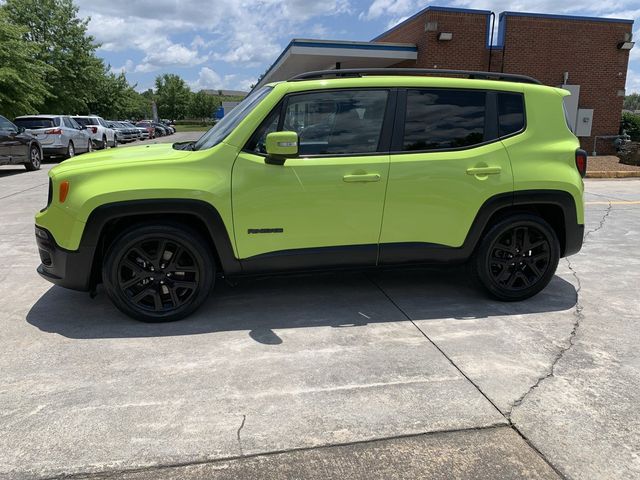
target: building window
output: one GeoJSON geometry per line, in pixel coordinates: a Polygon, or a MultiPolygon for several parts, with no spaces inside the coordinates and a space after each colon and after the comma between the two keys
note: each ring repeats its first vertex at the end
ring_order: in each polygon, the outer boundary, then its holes
{"type": "Polygon", "coordinates": [[[418,151],[462,148],[484,143],[485,130],[486,93],[482,91],[475,91],[436,89],[408,90],[403,146],[403,151],[418,151]]]}
{"type": "Polygon", "coordinates": [[[523,95],[518,93],[498,93],[498,100],[499,133],[501,137],[507,136],[520,131],[524,129],[525,121],[523,95]]]}

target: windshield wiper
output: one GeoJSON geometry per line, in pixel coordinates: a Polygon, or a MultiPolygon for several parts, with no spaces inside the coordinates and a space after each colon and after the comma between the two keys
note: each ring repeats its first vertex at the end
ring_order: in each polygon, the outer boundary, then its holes
{"type": "Polygon", "coordinates": [[[172,148],[178,150],[183,150],[194,151],[195,149],[195,141],[189,141],[187,142],[177,142],[172,145],[172,148]]]}

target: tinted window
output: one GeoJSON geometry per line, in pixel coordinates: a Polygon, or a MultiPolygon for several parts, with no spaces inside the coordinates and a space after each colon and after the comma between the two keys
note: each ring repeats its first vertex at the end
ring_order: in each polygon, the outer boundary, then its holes
{"type": "Polygon", "coordinates": [[[506,136],[519,131],[523,129],[525,124],[523,96],[517,93],[498,93],[499,132],[501,137],[506,136]]]}
{"type": "Polygon", "coordinates": [[[373,152],[377,151],[387,102],[388,91],[361,90],[359,91],[346,91],[318,92],[291,96],[287,104],[282,130],[297,132],[299,137],[299,155],[322,154],[353,154],[373,152]]]}
{"type": "Polygon", "coordinates": [[[485,113],[486,94],[482,91],[471,91],[436,89],[429,90],[412,90],[408,92],[403,147],[404,151],[419,150],[433,150],[466,147],[482,143],[484,139],[485,113]]]}
{"type": "Polygon", "coordinates": [[[26,129],[30,129],[49,128],[54,126],[58,126],[54,120],[50,118],[44,118],[33,117],[29,118],[20,118],[15,120],[16,124],[26,129]]]}
{"type": "Polygon", "coordinates": [[[12,131],[15,130],[14,124],[13,124],[5,118],[1,116],[0,117],[0,130],[8,131],[12,131]]]}
{"type": "Polygon", "coordinates": [[[249,142],[247,143],[246,150],[264,154],[266,153],[266,138],[267,134],[276,131],[278,126],[281,107],[279,106],[273,111],[256,131],[249,142]]]}
{"type": "Polygon", "coordinates": [[[69,118],[69,120],[71,124],[72,127],[76,129],[81,129],[81,127],[73,118],[69,118]]]}
{"type": "Polygon", "coordinates": [[[69,128],[74,128],[72,122],[70,118],[64,117],[63,120],[64,126],[68,127],[69,128]]]}
{"type": "Polygon", "coordinates": [[[94,125],[93,120],[88,118],[80,117],[74,117],[74,120],[80,124],[86,126],[90,125],[94,125]]]}

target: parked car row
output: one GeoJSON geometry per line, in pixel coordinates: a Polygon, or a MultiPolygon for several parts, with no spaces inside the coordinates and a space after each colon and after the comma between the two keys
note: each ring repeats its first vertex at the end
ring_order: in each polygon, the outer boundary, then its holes
{"type": "Polygon", "coordinates": [[[13,122],[0,115],[0,165],[13,164],[24,164],[27,170],[38,170],[44,158],[70,158],[76,155],[110,147],[117,147],[119,143],[125,143],[159,137],[175,133],[175,128],[167,122],[160,123],[145,119],[135,124],[129,121],[108,121],[96,115],[73,116],[37,114],[17,117],[13,122]]]}
{"type": "Polygon", "coordinates": [[[151,121],[153,120],[142,120],[135,124],[138,127],[146,129],[149,135],[149,138],[154,138],[172,134],[175,133],[175,128],[168,122],[163,121],[162,123],[151,121]]]}

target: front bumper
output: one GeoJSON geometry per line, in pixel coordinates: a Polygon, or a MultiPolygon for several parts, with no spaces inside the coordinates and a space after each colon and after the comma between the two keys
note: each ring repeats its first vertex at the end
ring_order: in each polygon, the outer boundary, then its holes
{"type": "Polygon", "coordinates": [[[91,274],[95,248],[81,247],[75,251],[66,250],[58,246],[53,237],[45,228],[35,226],[36,240],[42,264],[37,267],[37,272],[45,279],[57,285],[74,290],[89,291],[92,286],[92,279],[91,274]]]}

